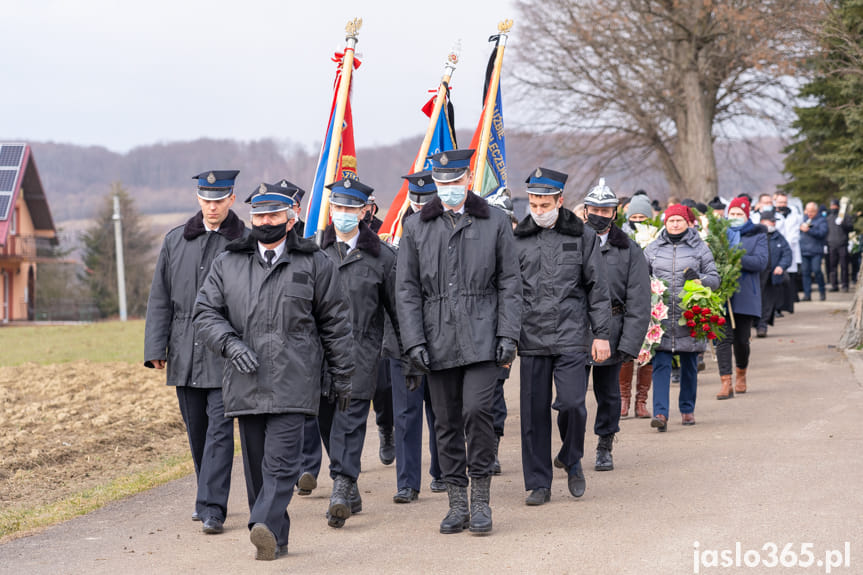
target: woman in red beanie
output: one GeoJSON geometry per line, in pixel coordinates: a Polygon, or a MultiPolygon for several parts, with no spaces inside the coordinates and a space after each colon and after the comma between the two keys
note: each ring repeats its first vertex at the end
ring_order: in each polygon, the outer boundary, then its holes
{"type": "Polygon", "coordinates": [[[721,382],[721,388],[716,397],[721,400],[732,398],[735,392],[741,394],[747,391],[746,375],[749,361],[751,332],[752,326],[761,316],[761,297],[760,274],[767,267],[769,259],[766,227],[753,223],[749,218],[751,204],[747,197],[737,197],[729,204],[728,211],[729,228],[727,233],[730,245],[742,248],[745,252],[741,261],[741,274],[737,290],[726,306],[726,325],[725,336],[716,345],[716,353],[721,382]],[[736,380],[732,388],[732,349],[736,366],[736,380]]]}
{"type": "Polygon", "coordinates": [[[695,424],[694,412],[697,388],[697,374],[698,354],[704,350],[705,344],[690,336],[690,329],[686,326],[677,325],[682,313],[680,297],[685,280],[700,279],[703,285],[715,289],[719,287],[720,281],[711,252],[692,225],[695,217],[688,207],[676,203],[665,211],[665,228],[656,240],[647,246],[644,252],[652,275],[664,280],[668,286],[670,297],[668,318],[662,321],[663,335],[653,361],[653,391],[654,415],[651,426],[662,432],[666,431],[669,411],[670,380],[672,357],[677,354],[680,358],[681,370],[680,389],[678,403],[683,425],[695,424]]]}

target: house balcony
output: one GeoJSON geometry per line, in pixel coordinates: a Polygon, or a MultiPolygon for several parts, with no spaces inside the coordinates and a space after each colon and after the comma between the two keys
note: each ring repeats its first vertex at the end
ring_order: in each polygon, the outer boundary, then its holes
{"type": "Polygon", "coordinates": [[[5,245],[0,246],[0,263],[12,263],[33,262],[53,260],[52,253],[52,238],[42,237],[31,235],[18,235],[10,234],[5,245]]]}

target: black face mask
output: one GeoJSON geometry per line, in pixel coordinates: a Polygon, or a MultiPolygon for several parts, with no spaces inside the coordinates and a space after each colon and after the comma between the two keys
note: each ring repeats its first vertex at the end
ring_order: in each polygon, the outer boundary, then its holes
{"type": "Polygon", "coordinates": [[[832,215],[838,215],[839,211],[839,208],[831,208],[830,211],[832,215]]]}
{"type": "Polygon", "coordinates": [[[780,207],[776,208],[777,210],[785,216],[786,216],[790,213],[791,209],[787,206],[783,206],[785,207],[780,207]]]}
{"type": "Polygon", "coordinates": [[[274,225],[266,224],[268,225],[252,226],[251,236],[256,240],[264,244],[271,244],[277,242],[286,236],[287,232],[286,224],[278,224],[274,225]]]}
{"type": "Polygon", "coordinates": [[[611,225],[613,221],[613,217],[604,217],[597,214],[588,214],[588,225],[598,232],[603,232],[607,230],[611,225]]]}

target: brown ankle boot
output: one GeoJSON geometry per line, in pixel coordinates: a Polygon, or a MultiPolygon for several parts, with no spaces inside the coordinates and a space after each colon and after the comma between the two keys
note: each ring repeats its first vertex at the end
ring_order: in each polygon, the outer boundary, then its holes
{"type": "Polygon", "coordinates": [[[726,399],[733,398],[734,394],[734,391],[732,387],[732,375],[721,375],[721,387],[720,391],[716,396],[717,399],[722,400],[726,399]]]}
{"type": "Polygon", "coordinates": [[[620,417],[627,417],[630,408],[632,383],[632,379],[634,368],[634,361],[629,361],[621,364],[621,367],[619,375],[619,382],[621,401],[621,406],[620,417]]]}
{"type": "Polygon", "coordinates": [[[736,381],[734,387],[734,391],[739,394],[742,394],[746,393],[747,389],[746,375],[747,369],[736,368],[736,381]]]}
{"type": "Polygon", "coordinates": [[[638,367],[637,373],[635,415],[639,418],[650,418],[650,413],[646,406],[648,395],[651,385],[653,367],[651,363],[638,367]]]}

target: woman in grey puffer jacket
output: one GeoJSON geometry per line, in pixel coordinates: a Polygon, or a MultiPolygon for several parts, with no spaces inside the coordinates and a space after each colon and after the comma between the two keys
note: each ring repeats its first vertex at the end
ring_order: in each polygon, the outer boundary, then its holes
{"type": "Polygon", "coordinates": [[[696,230],[690,226],[695,220],[689,208],[678,204],[668,208],[665,213],[665,228],[657,239],[646,247],[644,252],[652,275],[667,282],[670,296],[668,317],[662,323],[664,334],[653,361],[654,415],[651,425],[661,432],[666,431],[669,407],[670,381],[672,357],[677,354],[680,359],[681,379],[678,403],[683,425],[695,425],[694,412],[697,388],[697,371],[698,353],[705,349],[705,343],[697,341],[689,335],[690,329],[677,323],[681,316],[680,299],[684,282],[689,279],[700,279],[703,285],[715,289],[719,287],[720,281],[711,252],[705,242],[701,240],[696,230]]]}

